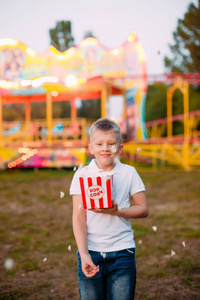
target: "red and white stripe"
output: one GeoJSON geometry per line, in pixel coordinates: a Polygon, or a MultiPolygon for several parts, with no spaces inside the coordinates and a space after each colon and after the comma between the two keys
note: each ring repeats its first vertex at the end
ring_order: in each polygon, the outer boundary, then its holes
{"type": "Polygon", "coordinates": [[[83,206],[84,209],[103,208],[113,207],[112,206],[111,188],[112,186],[112,175],[109,175],[111,176],[101,174],[100,176],[99,174],[96,176],[84,176],[79,178],[82,196],[83,206]],[[95,196],[91,197],[89,192],[91,187],[95,189],[95,188],[99,188],[99,190],[103,191],[102,195],[103,193],[102,197],[97,196],[96,198],[94,193],[93,195],[95,196]]]}

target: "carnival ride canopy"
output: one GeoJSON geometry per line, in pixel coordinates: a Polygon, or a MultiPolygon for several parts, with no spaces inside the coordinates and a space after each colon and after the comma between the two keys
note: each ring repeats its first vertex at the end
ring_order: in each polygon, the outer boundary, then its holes
{"type": "Polygon", "coordinates": [[[86,38],[77,46],[73,47],[62,53],[51,45],[45,52],[38,54],[33,50],[20,42],[8,38],[0,40],[0,87],[2,96],[33,95],[45,94],[50,92],[59,93],[66,93],[75,88],[82,86],[87,83],[87,80],[93,78],[101,76],[104,78],[112,78],[119,85],[124,84],[121,79],[127,78],[132,75],[145,76],[146,72],[145,57],[144,50],[135,33],[133,31],[128,37],[124,44],[114,49],[108,49],[102,45],[96,38],[86,38]]]}
{"type": "Polygon", "coordinates": [[[51,95],[53,101],[62,101],[71,100],[72,104],[72,117],[76,116],[74,100],[79,97],[82,100],[101,98],[101,117],[110,116],[107,112],[106,108],[111,96],[121,95],[124,100],[122,118],[123,120],[127,119],[128,127],[132,133],[132,137],[136,136],[140,139],[146,138],[145,122],[144,117],[145,100],[147,84],[145,55],[142,45],[138,40],[135,32],[132,32],[121,46],[113,49],[109,49],[105,47],[95,38],[86,38],[77,46],[73,47],[62,53],[51,45],[44,53],[37,54],[30,48],[20,42],[9,38],[0,40],[0,95],[2,104],[11,103],[16,103],[30,101],[46,101],[46,95],[51,95]]]}

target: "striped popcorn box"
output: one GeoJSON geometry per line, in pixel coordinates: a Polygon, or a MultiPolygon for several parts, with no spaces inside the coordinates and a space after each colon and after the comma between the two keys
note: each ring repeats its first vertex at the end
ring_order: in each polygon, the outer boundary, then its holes
{"type": "Polygon", "coordinates": [[[85,209],[102,208],[107,208],[112,207],[112,196],[113,176],[113,172],[102,172],[88,175],[84,175],[79,178],[81,190],[83,204],[83,208],[85,209]]]}

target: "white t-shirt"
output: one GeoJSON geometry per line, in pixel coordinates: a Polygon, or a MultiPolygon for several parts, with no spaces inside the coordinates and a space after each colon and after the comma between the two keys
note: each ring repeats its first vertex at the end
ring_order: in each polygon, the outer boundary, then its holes
{"type": "MultiPolygon", "coordinates": [[[[93,251],[106,252],[116,251],[129,248],[135,247],[133,232],[131,228],[131,224],[129,219],[124,218],[107,214],[96,213],[86,209],[87,236],[88,244],[88,249],[93,251]]],[[[145,187],[140,177],[134,167],[124,164],[118,161],[112,171],[114,172],[113,179],[114,196],[113,198],[120,208],[125,208],[130,207],[130,197],[134,194],[145,190],[145,187]]],[[[70,195],[80,195],[81,193],[79,178],[84,174],[104,172],[104,170],[99,169],[94,158],[88,166],[76,171],[73,178],[70,188],[70,195]]]]}

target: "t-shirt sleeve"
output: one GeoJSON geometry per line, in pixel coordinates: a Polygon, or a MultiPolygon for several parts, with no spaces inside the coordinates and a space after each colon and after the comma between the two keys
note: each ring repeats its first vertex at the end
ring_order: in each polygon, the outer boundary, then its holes
{"type": "Polygon", "coordinates": [[[141,178],[135,169],[134,167],[132,171],[133,172],[132,175],[132,182],[130,192],[130,196],[131,196],[139,192],[144,191],[145,191],[145,187],[143,182],[141,178]]]}
{"type": "Polygon", "coordinates": [[[70,191],[70,195],[80,195],[81,193],[80,185],[79,180],[80,175],[78,170],[77,169],[76,173],[75,173],[71,183],[69,193],[70,191]]]}

